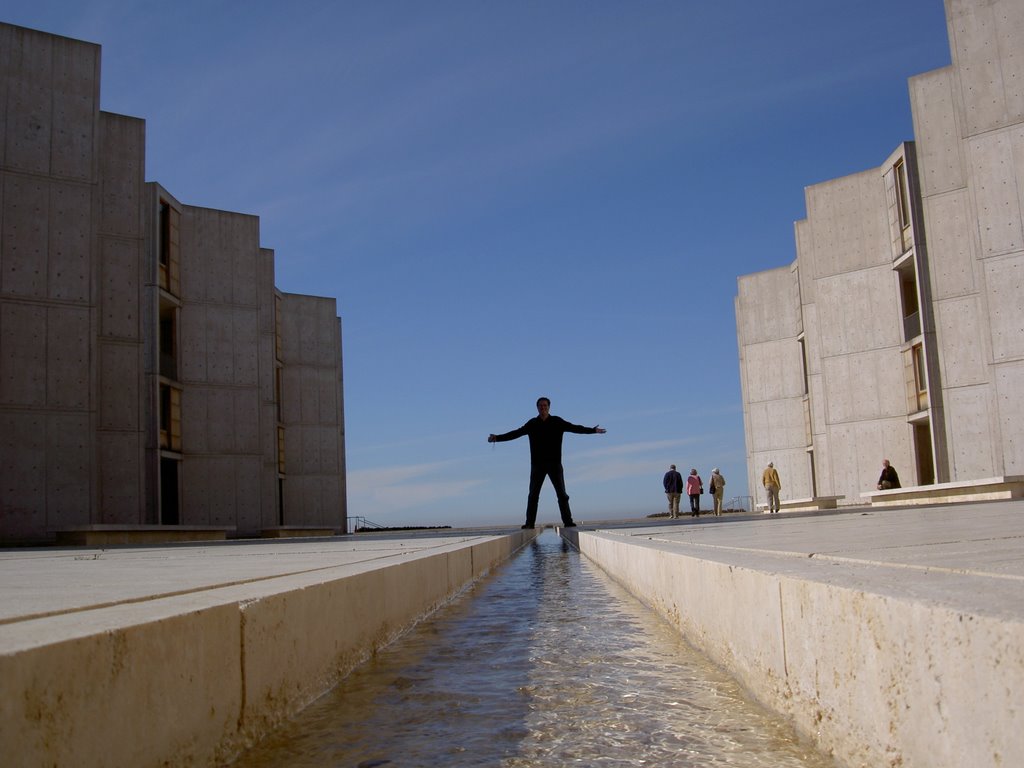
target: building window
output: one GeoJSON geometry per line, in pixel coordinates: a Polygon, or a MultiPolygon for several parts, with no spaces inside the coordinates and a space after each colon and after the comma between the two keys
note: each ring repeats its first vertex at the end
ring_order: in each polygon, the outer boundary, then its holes
{"type": "Polygon", "coordinates": [[[283,386],[282,382],[283,372],[283,368],[279,366],[275,368],[275,397],[276,419],[279,423],[283,421],[282,394],[283,386]]]}
{"type": "Polygon", "coordinates": [[[902,246],[904,252],[912,245],[911,233],[911,219],[910,200],[905,161],[901,159],[894,165],[894,174],[895,178],[898,218],[899,227],[902,234],[902,246]]]}
{"type": "Polygon", "coordinates": [[[801,336],[798,340],[800,347],[803,381],[803,394],[805,395],[809,394],[809,380],[807,358],[805,338],[801,336]]]}
{"type": "Polygon", "coordinates": [[[911,261],[908,266],[898,269],[899,285],[904,332],[904,341],[908,342],[921,334],[921,328],[916,271],[911,261]]]}
{"type": "Polygon", "coordinates": [[[165,378],[178,380],[178,353],[177,308],[172,306],[166,306],[160,308],[159,329],[159,375],[165,378]]]}
{"type": "Polygon", "coordinates": [[[282,305],[282,300],[280,295],[275,295],[274,309],[275,313],[275,358],[279,361],[283,360],[282,353],[281,313],[282,305]]]}
{"type": "Polygon", "coordinates": [[[283,426],[278,426],[277,431],[277,446],[278,468],[278,474],[285,475],[285,430],[283,426]]]}
{"type": "Polygon", "coordinates": [[[919,406],[919,410],[923,410],[927,405],[927,397],[928,391],[927,376],[924,353],[924,349],[922,344],[917,344],[912,347],[912,356],[915,388],[919,406]]]}
{"type": "Polygon", "coordinates": [[[182,447],[181,434],[181,390],[168,384],[160,384],[160,445],[161,449],[180,452],[182,447]]]}
{"type": "Polygon", "coordinates": [[[180,500],[179,487],[180,461],[163,456],[160,460],[160,523],[164,525],[178,525],[180,521],[180,500]]]}
{"type": "Polygon", "coordinates": [[[159,202],[158,213],[157,253],[159,272],[159,286],[174,296],[180,295],[179,249],[180,213],[162,198],[159,202]]]}

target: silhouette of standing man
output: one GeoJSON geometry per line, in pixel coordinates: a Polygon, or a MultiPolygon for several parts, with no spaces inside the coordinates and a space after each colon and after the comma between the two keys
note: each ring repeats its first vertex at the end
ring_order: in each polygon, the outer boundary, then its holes
{"type": "Polygon", "coordinates": [[[607,431],[599,426],[585,427],[567,422],[559,417],[550,415],[550,400],[546,397],[540,397],[536,404],[538,416],[531,419],[518,429],[500,435],[490,434],[487,439],[490,443],[509,441],[527,435],[529,439],[531,455],[531,470],[526,519],[523,529],[534,528],[536,520],[540,490],[545,478],[549,476],[555,490],[564,527],[575,527],[569,504],[569,497],[566,492],[561,457],[562,439],[565,432],[580,434],[603,434],[607,431]]]}

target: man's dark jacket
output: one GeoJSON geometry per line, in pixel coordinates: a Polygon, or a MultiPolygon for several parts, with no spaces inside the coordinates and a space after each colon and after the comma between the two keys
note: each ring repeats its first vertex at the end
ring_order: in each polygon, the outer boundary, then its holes
{"type": "Polygon", "coordinates": [[[596,434],[596,427],[586,427],[570,423],[559,417],[549,415],[545,421],[536,416],[517,429],[494,437],[496,442],[510,441],[526,435],[530,438],[531,464],[535,466],[553,466],[561,464],[562,437],[565,432],[580,434],[596,434]]]}

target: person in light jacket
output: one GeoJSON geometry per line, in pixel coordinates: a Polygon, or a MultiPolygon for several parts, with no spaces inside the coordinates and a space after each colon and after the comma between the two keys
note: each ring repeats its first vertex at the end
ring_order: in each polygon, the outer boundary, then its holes
{"type": "Polygon", "coordinates": [[[778,473],[773,463],[769,462],[762,476],[762,482],[766,492],[767,498],[766,514],[778,514],[780,506],[779,493],[781,489],[781,484],[778,473]]]}
{"type": "Polygon", "coordinates": [[[725,478],[721,474],[719,468],[714,468],[711,473],[709,490],[713,498],[714,512],[714,516],[721,516],[722,512],[722,506],[725,482],[725,478]]]}
{"type": "Polygon", "coordinates": [[[702,481],[695,468],[693,468],[686,480],[686,491],[690,500],[691,516],[695,517],[699,517],[700,511],[700,496],[703,492],[703,486],[702,481]]]}

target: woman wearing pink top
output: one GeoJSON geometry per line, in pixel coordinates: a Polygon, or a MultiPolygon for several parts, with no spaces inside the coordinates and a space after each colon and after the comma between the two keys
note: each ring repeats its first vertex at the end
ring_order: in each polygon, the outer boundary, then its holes
{"type": "Polygon", "coordinates": [[[691,512],[691,516],[698,517],[700,513],[700,496],[703,492],[703,488],[702,481],[695,468],[693,468],[686,480],[686,491],[690,500],[691,512]]]}

